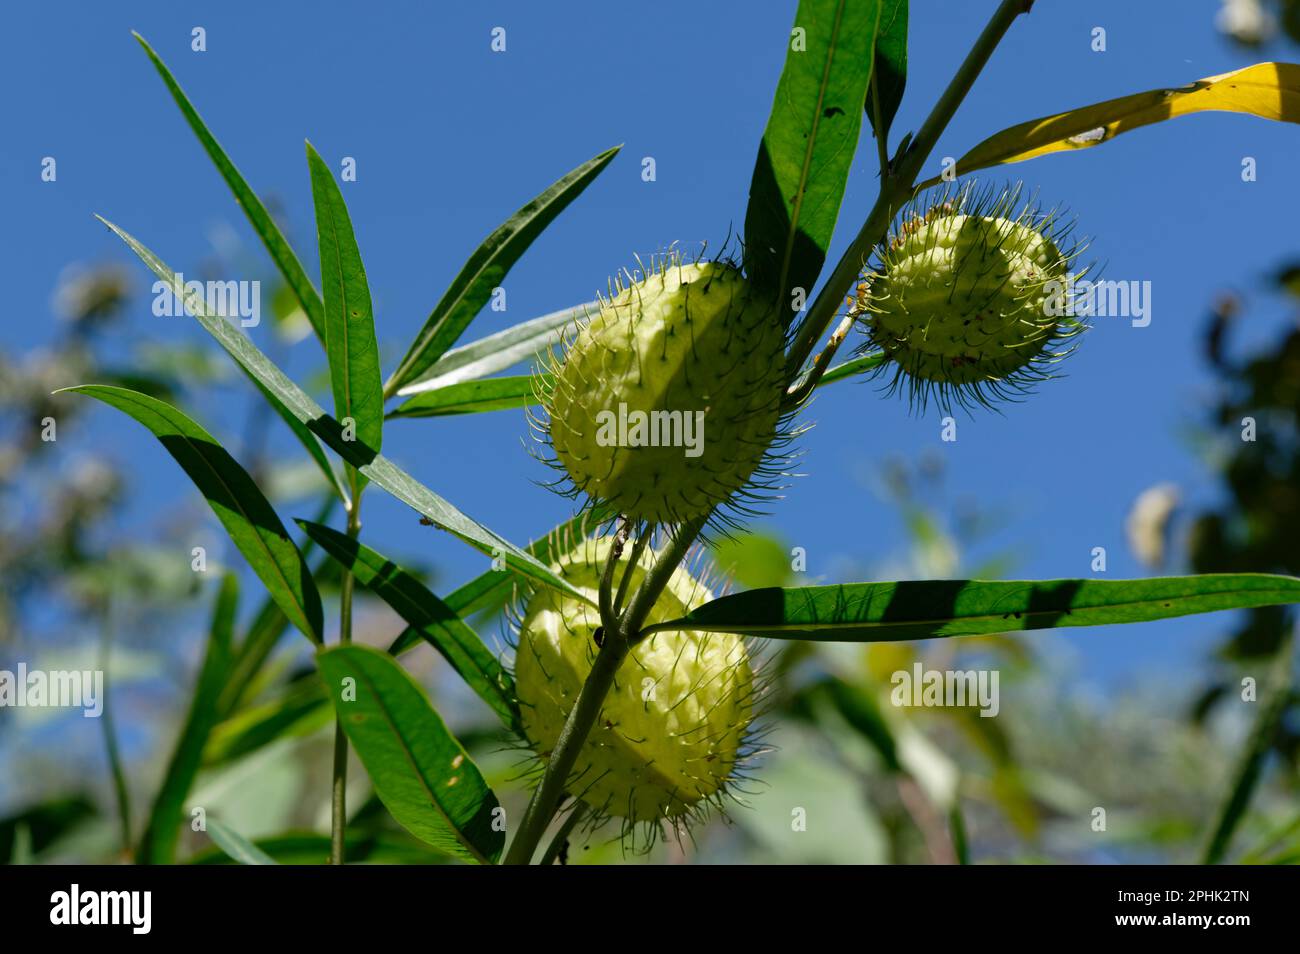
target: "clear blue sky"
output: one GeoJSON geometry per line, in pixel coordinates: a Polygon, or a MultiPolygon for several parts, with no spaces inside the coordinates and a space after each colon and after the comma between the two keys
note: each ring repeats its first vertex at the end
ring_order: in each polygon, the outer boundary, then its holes
{"type": "MultiPolygon", "coordinates": [[[[265,3],[10,4],[0,45],[4,114],[0,175],[5,223],[3,347],[12,354],[52,339],[49,296],[68,261],[130,261],[143,291],[150,279],[91,213],[119,222],[181,271],[198,270],[218,229],[231,226],[257,256],[261,248],[129,31],[137,28],[161,54],[254,187],[283,200],[301,260],[317,274],[304,138],[335,166],[344,154],[358,159],[358,181],[343,185],[368,270],[388,372],[478,240],[550,181],[611,144],[626,143],[622,154],[508,276],[508,312],[480,315],[471,337],[590,298],[614,271],[672,242],[718,244],[742,224],[752,163],[780,70],[795,3],[761,2],[373,4],[265,3]],[[57,157],[58,182],[40,182],[40,159],[57,157]],[[507,53],[489,51],[492,27],[507,28],[507,53]],[[190,52],[190,29],[206,28],[208,52],[190,52]],[[640,180],[641,157],[656,158],[657,182],[640,180]]],[[[1108,277],[1153,282],[1153,322],[1146,329],[1105,318],[1053,382],[1026,404],[960,419],[957,444],[940,443],[937,411],[919,418],[869,385],[840,383],[816,400],[800,478],[766,524],[808,551],[809,573],[823,576],[848,560],[871,565],[903,544],[902,526],[861,479],[886,455],[939,451],[948,463],[948,487],[1011,515],[987,551],[1022,546],[1017,577],[1088,576],[1091,548],[1106,546],[1112,578],[1142,574],[1123,542],[1123,519],[1136,493],[1158,480],[1178,481],[1193,502],[1210,499],[1216,490],[1179,435],[1201,415],[1213,382],[1200,360],[1199,337],[1209,302],[1225,286],[1258,294],[1241,340],[1267,341],[1285,315],[1283,302],[1263,295],[1261,277],[1293,248],[1298,198],[1293,172],[1300,129],[1234,115],[1206,114],[1139,131],[1097,149],[1006,168],[996,179],[1021,178],[1047,201],[1071,207],[1108,277]],[[1242,183],[1240,162],[1255,156],[1260,181],[1242,183]]],[[[1213,31],[1217,0],[1107,0],[1085,4],[1043,0],[1011,32],[934,153],[955,156],[999,128],[1075,105],[1228,71],[1253,61],[1213,31]],[[1092,27],[1107,29],[1107,52],[1090,50],[1092,27]]],[[[437,491],[502,534],[522,542],[564,518],[571,504],[534,484],[549,473],[526,454],[523,413],[390,423],[384,451],[437,491]]],[[[1075,645],[1086,677],[1111,682],[1196,665],[1229,619],[1206,617],[1136,628],[1039,635],[1075,645]]],[[[995,4],[990,0],[915,0],[909,81],[894,137],[917,126],[995,4]]],[[[146,494],[121,531],[135,534],[196,496],[172,461],[142,428],[103,408],[66,441],[129,461],[146,494]]],[[[484,569],[485,557],[418,523],[413,512],[375,489],[365,499],[366,537],[386,552],[433,561],[451,585],[484,569]]],[[[874,198],[875,156],[868,132],[855,162],[833,261],[874,198]]],[[[194,413],[215,432],[235,440],[249,399],[238,388],[194,413]]],[[[145,294],[127,320],[134,330],[168,340],[206,340],[191,322],[153,317],[145,294]]],[[[300,378],[321,366],[310,340],[295,349],[289,369],[300,378]]]]}

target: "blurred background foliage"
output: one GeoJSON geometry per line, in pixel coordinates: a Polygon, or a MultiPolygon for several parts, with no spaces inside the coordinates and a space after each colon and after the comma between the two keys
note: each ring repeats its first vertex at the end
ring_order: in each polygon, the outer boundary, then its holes
{"type": "MultiPolygon", "coordinates": [[[[771,681],[762,766],[731,817],[654,847],[644,859],[655,862],[1190,862],[1204,858],[1214,819],[1255,738],[1262,739],[1261,783],[1234,839],[1219,849],[1229,861],[1300,863],[1300,697],[1294,690],[1276,718],[1258,725],[1258,705],[1242,703],[1242,679],[1263,681],[1271,660],[1289,650],[1293,612],[1273,607],[1223,618],[1223,636],[1203,684],[1161,684],[1154,678],[1105,698],[1066,685],[1071,660],[1042,641],[1016,635],[876,646],[789,643],[764,649],[771,681]],[[972,708],[899,709],[889,702],[890,676],[920,661],[929,669],[995,669],[1017,702],[989,720],[972,708]],[[795,809],[803,809],[807,829],[791,824],[795,809]]],[[[110,717],[88,732],[78,711],[0,709],[0,863],[123,861],[121,802],[137,835],[166,764],[204,651],[202,604],[212,604],[223,556],[239,561],[216,536],[208,540],[208,574],[193,574],[174,554],[203,536],[202,501],[125,529],[113,517],[132,486],[129,468],[105,458],[55,452],[41,431],[53,417],[61,440],[81,426],[86,405],[50,394],[70,382],[122,383],[191,408],[236,394],[225,358],[209,349],[134,338],[122,312],[148,299],[123,265],[102,262],[69,266],[51,300],[62,331],[54,347],[21,355],[0,355],[0,669],[23,659],[35,668],[109,669],[110,717]],[[122,754],[121,788],[115,788],[108,742],[122,754]]],[[[1300,571],[1300,259],[1280,257],[1266,287],[1223,292],[1205,319],[1204,352],[1217,392],[1187,429],[1187,447],[1221,481],[1223,494],[1212,508],[1186,513],[1175,487],[1158,483],[1134,501],[1127,527],[1132,552],[1153,569],[1173,572],[1300,571]],[[1233,329],[1250,315],[1253,294],[1279,289],[1293,297],[1296,312],[1271,345],[1242,355],[1233,345],[1233,329]],[[1241,439],[1247,417],[1255,420],[1255,440],[1241,439]]],[[[285,639],[263,671],[229,700],[203,754],[203,770],[189,798],[283,862],[319,862],[326,856],[332,719],[314,669],[295,643],[285,639]]],[[[1015,576],[1014,548],[972,564],[966,555],[994,531],[1014,500],[974,501],[953,493],[941,457],[887,459],[860,477],[863,490],[903,517],[911,542],[874,564],[836,567],[835,578],[871,579],[1015,576]]],[[[481,703],[426,645],[407,662],[515,818],[525,805],[528,763],[481,703]]],[[[348,859],[380,863],[445,862],[394,824],[358,769],[350,774],[348,859]]],[[[762,530],[717,544],[709,559],[723,576],[744,588],[810,583],[790,542],[762,530]]],[[[249,407],[237,455],[275,502],[315,500],[323,489],[311,463],[282,463],[267,452],[268,410],[256,395],[245,396],[249,407]]],[[[1300,42],[1300,0],[1225,0],[1215,25],[1231,42],[1254,48],[1300,42]]],[[[261,274],[285,348],[309,331],[305,318],[252,254],[228,242],[203,272],[261,274]]],[[[569,863],[622,861],[625,848],[609,830],[575,833],[566,856],[569,863]]],[[[403,626],[384,605],[362,593],[355,639],[384,646],[403,626]]],[[[178,857],[197,863],[228,863],[204,833],[185,829],[178,857]]],[[[480,632],[506,634],[503,619],[475,619],[480,632]]]]}

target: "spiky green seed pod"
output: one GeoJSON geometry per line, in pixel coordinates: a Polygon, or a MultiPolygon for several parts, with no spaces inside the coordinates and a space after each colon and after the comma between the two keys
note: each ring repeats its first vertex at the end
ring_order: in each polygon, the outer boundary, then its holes
{"type": "MultiPolygon", "coordinates": [[[[742,757],[753,712],[754,676],[745,640],[730,634],[663,631],[650,634],[634,647],[621,666],[596,723],[579,755],[566,789],[598,812],[637,822],[671,821],[693,813],[708,803],[718,804],[742,757]]],[[[598,653],[599,612],[582,601],[549,588],[532,595],[519,622],[515,680],[525,736],[543,760],[548,759],[598,653]]],[[[557,563],[565,579],[595,600],[611,540],[585,540],[557,563]]],[[[647,620],[647,625],[677,618],[712,595],[685,569],[679,566],[647,620]]],[[[619,577],[631,567],[631,588],[639,586],[649,560],[633,568],[625,555],[616,569],[619,577]]]]}
{"type": "Polygon", "coordinates": [[[646,273],[627,274],[567,348],[541,396],[548,418],[542,426],[573,491],[640,522],[677,523],[760,489],[770,489],[770,449],[781,442],[785,332],[770,302],[755,295],[738,269],[721,262],[683,263],[678,256],[665,256],[646,273]]]}
{"type": "Polygon", "coordinates": [[[1028,203],[1021,203],[1018,189],[975,197],[966,189],[954,200],[940,200],[923,212],[910,209],[879,254],[879,265],[859,287],[856,305],[865,325],[870,347],[882,349],[897,377],[906,376],[913,396],[923,400],[933,392],[946,408],[950,398],[987,404],[989,397],[1012,395],[1049,376],[1045,369],[1069,352],[1055,350],[1058,343],[1084,330],[1066,309],[1068,278],[1079,249],[1061,249],[1067,229],[1058,229],[1054,212],[1045,215],[1028,203]]]}

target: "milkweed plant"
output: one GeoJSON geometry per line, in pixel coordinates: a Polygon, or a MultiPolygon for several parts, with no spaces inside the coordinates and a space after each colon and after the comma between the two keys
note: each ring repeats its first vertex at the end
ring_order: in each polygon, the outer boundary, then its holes
{"type": "MultiPolygon", "coordinates": [[[[215,722],[236,709],[284,630],[295,627],[309,641],[336,720],[329,861],[346,860],[348,754],[354,748],[387,812],[415,837],[444,853],[477,864],[554,863],[574,839],[614,824],[628,849],[688,833],[694,820],[732,809],[745,779],[761,780],[766,648],[775,640],[873,642],[945,638],[1040,628],[1140,622],[1213,611],[1300,602],[1300,579],[1255,573],[1117,580],[863,582],[728,592],[701,547],[780,505],[814,390],[854,377],[878,377],[880,397],[978,412],[1006,401],[1030,400],[1087,334],[1074,279],[1087,272],[1085,226],[1027,186],[978,179],[978,172],[1059,152],[1091,149],[1133,129],[1203,110],[1227,110],[1295,123],[1300,117],[1300,65],[1269,63],[1036,118],[988,136],[954,163],[933,164],[930,153],[1006,33],[1031,11],[1032,0],[1002,0],[917,131],[891,134],[907,77],[908,0],[800,0],[754,169],[742,233],[721,256],[693,255],[672,242],[651,259],[611,257],[609,281],[594,301],[463,344],[460,337],[528,245],[617,158],[616,146],[583,163],[525,204],[474,251],[394,369],[383,376],[367,276],[336,174],[309,143],[306,148],[320,262],[319,292],[286,239],[152,47],[136,37],[273,260],[327,357],[334,408],[324,410],[240,329],[124,228],[104,220],[233,360],[327,478],[333,504],[291,533],[248,471],[202,425],[162,399],[124,387],[88,384],[68,389],[112,405],[149,429],[190,477],[268,593],[267,608],[238,640],[231,635],[234,579],[219,588],[212,638],[189,717],[134,855],[139,862],[173,862],[200,751],[215,722]],[[519,449],[519,466],[572,500],[572,518],[526,547],[507,541],[381,454],[386,427],[436,427],[438,415],[526,409],[533,458],[519,449]],[[528,752],[531,800],[512,818],[402,663],[408,650],[428,642],[528,752]],[[419,515],[494,560],[483,574],[440,597],[360,534],[362,497],[368,488],[395,496],[419,515]],[[357,585],[385,600],[408,625],[387,652],[352,643],[352,602],[357,585]],[[879,159],[879,192],[866,212],[840,205],[865,118],[879,159]],[[505,610],[512,626],[512,660],[490,651],[468,620],[505,610]],[[326,645],[321,590],[326,573],[340,582],[339,640],[326,645]],[[845,254],[823,275],[837,219],[853,232],[845,254]],[[529,374],[501,374],[528,361],[529,374]]],[[[212,836],[239,858],[261,853],[223,825],[212,836]]]]}

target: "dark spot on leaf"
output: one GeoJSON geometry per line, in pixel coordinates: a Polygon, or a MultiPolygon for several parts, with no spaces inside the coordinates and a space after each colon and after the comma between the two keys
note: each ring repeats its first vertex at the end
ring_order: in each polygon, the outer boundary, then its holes
{"type": "Polygon", "coordinates": [[[832,106],[827,108],[823,111],[823,115],[826,119],[837,115],[844,115],[844,110],[837,106],[832,106]]]}

